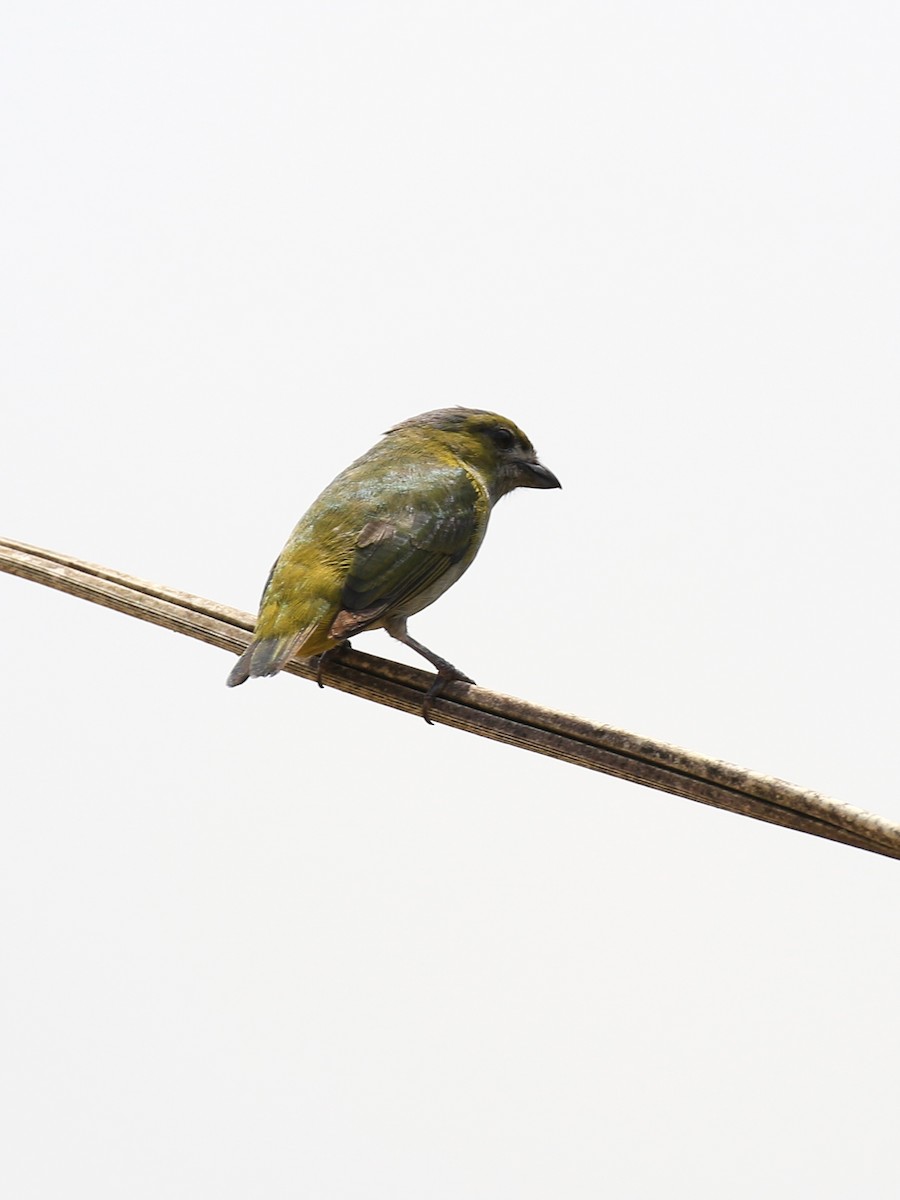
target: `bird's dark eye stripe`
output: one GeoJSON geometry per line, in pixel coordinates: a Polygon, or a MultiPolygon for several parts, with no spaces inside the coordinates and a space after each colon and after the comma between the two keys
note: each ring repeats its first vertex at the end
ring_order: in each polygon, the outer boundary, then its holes
{"type": "Polygon", "coordinates": [[[496,427],[491,430],[491,437],[499,448],[504,449],[510,448],[514,443],[515,439],[513,433],[508,429],[504,427],[496,427]]]}

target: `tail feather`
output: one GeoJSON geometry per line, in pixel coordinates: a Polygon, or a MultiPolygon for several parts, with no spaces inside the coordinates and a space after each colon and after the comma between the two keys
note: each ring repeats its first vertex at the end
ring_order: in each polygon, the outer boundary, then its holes
{"type": "Polygon", "coordinates": [[[309,635],[313,626],[305,628],[294,634],[278,637],[266,638],[252,641],[242,654],[228,676],[227,686],[234,687],[243,683],[250,677],[270,676],[279,672],[295,654],[309,635]]]}

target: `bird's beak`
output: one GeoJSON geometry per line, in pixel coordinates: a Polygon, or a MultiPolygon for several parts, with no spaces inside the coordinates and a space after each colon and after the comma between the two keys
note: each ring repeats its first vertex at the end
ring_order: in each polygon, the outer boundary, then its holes
{"type": "Polygon", "coordinates": [[[543,489],[561,488],[561,484],[553,472],[538,462],[521,461],[519,465],[520,471],[519,486],[543,489]]]}

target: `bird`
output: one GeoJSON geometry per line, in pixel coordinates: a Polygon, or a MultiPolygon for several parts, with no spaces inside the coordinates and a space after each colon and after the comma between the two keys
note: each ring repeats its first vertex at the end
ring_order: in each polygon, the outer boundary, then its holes
{"type": "Polygon", "coordinates": [[[227,677],[228,687],[239,686],[249,678],[275,675],[294,657],[317,660],[320,687],[323,661],[357,633],[380,628],[425,658],[438,672],[424,699],[422,714],[429,724],[432,703],[449,680],[473,683],[469,676],[410,636],[406,621],[440,597],[471,565],[482,543],[493,506],[516,487],[550,489],[562,487],[554,473],[540,463],[530,439],[509,418],[481,409],[450,407],[422,413],[391,427],[377,444],[350,465],[327,486],[297,524],[271,570],[263,592],[253,638],[227,677]]]}

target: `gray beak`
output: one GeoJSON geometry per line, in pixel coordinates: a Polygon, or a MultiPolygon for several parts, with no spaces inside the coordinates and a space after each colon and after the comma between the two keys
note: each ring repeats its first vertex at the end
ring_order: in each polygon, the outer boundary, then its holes
{"type": "Polygon", "coordinates": [[[543,489],[561,488],[561,484],[553,472],[538,462],[524,462],[519,463],[520,471],[519,486],[543,489]]]}

